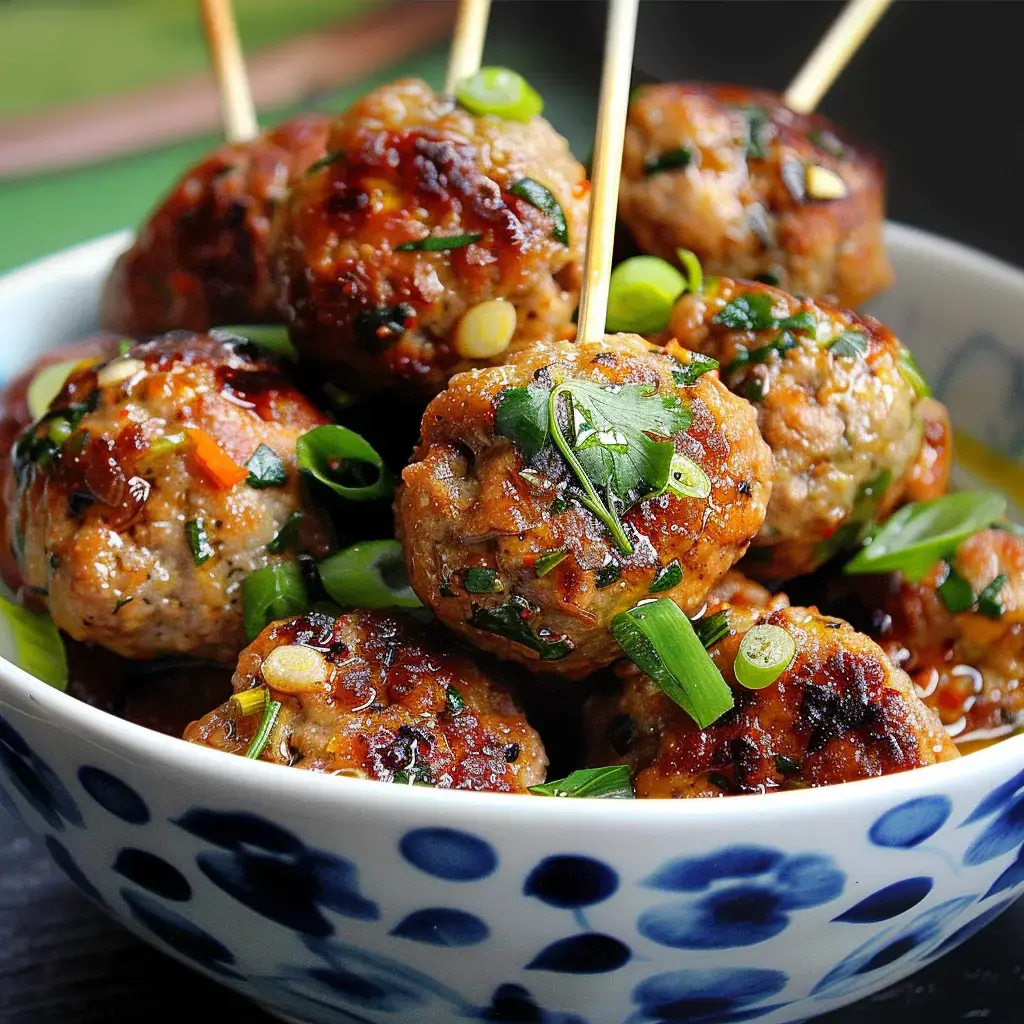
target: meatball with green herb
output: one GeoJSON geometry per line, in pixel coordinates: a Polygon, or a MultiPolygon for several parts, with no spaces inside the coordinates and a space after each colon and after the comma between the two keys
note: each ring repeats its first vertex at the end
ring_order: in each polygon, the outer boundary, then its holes
{"type": "Polygon", "coordinates": [[[507,365],[459,375],[425,410],[418,446],[396,498],[397,522],[414,591],[442,622],[477,646],[535,669],[579,679],[615,659],[620,651],[609,629],[614,616],[652,595],[671,597],[688,615],[697,613],[713,587],[745,551],[762,524],[771,488],[771,455],[758,432],[752,407],[729,393],[709,370],[714,363],[681,350],[677,359],[636,336],[620,335],[589,342],[540,345],[516,355],[507,365]]]}
{"type": "Polygon", "coordinates": [[[710,273],[769,281],[795,293],[855,307],[891,284],[893,274],[884,249],[884,176],[880,164],[821,117],[796,115],[771,93],[737,87],[700,84],[658,84],[639,89],[631,102],[626,130],[619,214],[640,248],[674,262],[678,248],[692,250],[710,273]]]}
{"type": "Polygon", "coordinates": [[[523,121],[474,114],[419,80],[403,80],[373,91],[333,122],[325,156],[297,180],[275,235],[276,264],[293,339],[303,356],[348,389],[369,392],[387,391],[421,404],[440,391],[451,375],[475,366],[500,364],[511,346],[559,337],[568,329],[579,295],[589,189],[584,170],[561,137],[539,116],[523,121]]]}
{"type": "Polygon", "coordinates": [[[935,714],[922,703],[906,673],[892,665],[880,647],[844,621],[820,615],[816,609],[789,607],[778,597],[763,607],[713,604],[701,624],[709,654],[731,690],[734,707],[703,729],[648,676],[628,661],[620,664],[621,692],[591,698],[585,711],[588,735],[588,763],[593,765],[626,764],[634,771],[636,795],[641,798],[706,798],[823,786],[905,771],[959,756],[935,714]],[[744,641],[757,637],[757,647],[772,643],[781,654],[766,676],[748,677],[751,661],[743,661],[744,641]]]}
{"type": "Polygon", "coordinates": [[[184,739],[230,753],[322,773],[401,784],[481,791],[521,792],[544,781],[547,759],[541,740],[525,719],[509,692],[489,677],[466,652],[403,615],[363,611],[339,617],[316,612],[270,625],[242,652],[233,681],[235,697],[187,728],[184,739]]]}
{"type": "Polygon", "coordinates": [[[296,439],[327,421],[270,358],[240,338],[178,332],[133,347],[106,363],[74,370],[44,416],[16,441],[6,495],[8,540],[19,565],[26,595],[44,603],[57,625],[73,638],[103,646],[126,657],[144,659],[177,653],[232,663],[244,645],[242,586],[250,572],[293,559],[297,550],[326,555],[330,542],[319,514],[305,502],[296,463],[296,439]]]}
{"type": "Polygon", "coordinates": [[[722,380],[731,391],[747,399],[756,411],[760,430],[774,457],[774,482],[767,517],[744,565],[745,571],[761,580],[785,579],[811,571],[858,540],[908,496],[942,493],[948,480],[949,457],[924,458],[948,433],[930,427],[942,424],[942,407],[928,396],[928,387],[908,349],[879,321],[825,303],[798,299],[768,285],[710,277],[699,292],[684,294],[674,306],[666,334],[684,348],[718,360],[722,380]]]}

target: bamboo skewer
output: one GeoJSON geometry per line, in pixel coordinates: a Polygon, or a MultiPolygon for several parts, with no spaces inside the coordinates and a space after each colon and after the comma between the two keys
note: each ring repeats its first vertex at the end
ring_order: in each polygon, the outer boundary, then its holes
{"type": "Polygon", "coordinates": [[[577,335],[578,342],[604,337],[614,236],[639,0],[610,0],[592,169],[591,204],[577,335]]]}
{"type": "Polygon", "coordinates": [[[849,0],[842,12],[799,71],[784,95],[784,104],[797,113],[808,114],[814,111],[825,94],[841,73],[868,34],[890,5],[891,0],[849,0]]]}
{"type": "Polygon", "coordinates": [[[201,13],[219,93],[225,138],[230,142],[244,142],[255,138],[259,132],[251,90],[244,62],[231,0],[200,0],[201,13]]]}
{"type": "Polygon", "coordinates": [[[491,4],[491,0],[461,0],[449,56],[444,92],[448,95],[453,95],[459,82],[477,72],[481,64],[491,4]]]}

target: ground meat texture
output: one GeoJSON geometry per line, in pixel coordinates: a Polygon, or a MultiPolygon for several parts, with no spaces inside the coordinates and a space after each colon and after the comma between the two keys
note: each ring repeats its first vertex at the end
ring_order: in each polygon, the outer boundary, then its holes
{"type": "Polygon", "coordinates": [[[460,319],[472,306],[499,298],[514,304],[517,320],[513,347],[567,332],[578,300],[589,188],[583,169],[560,136],[540,117],[525,123],[473,116],[420,81],[408,80],[386,86],[366,96],[333,124],[328,144],[329,162],[297,180],[274,247],[294,341],[306,358],[321,366],[345,388],[371,392],[387,390],[421,402],[441,390],[454,372],[501,362],[505,352],[487,360],[460,356],[455,340],[460,319]],[[548,189],[564,213],[568,240],[559,240],[555,218],[512,190],[529,178],[548,189]],[[401,246],[431,237],[462,235],[477,240],[446,251],[399,251],[401,246]]]}
{"type": "Polygon", "coordinates": [[[614,616],[648,597],[657,578],[659,596],[671,597],[688,614],[699,612],[711,589],[743,553],[762,523],[770,490],[771,462],[750,406],[730,394],[711,373],[689,386],[677,385],[673,376],[683,365],[636,336],[618,335],[587,343],[558,343],[519,353],[508,365],[459,375],[428,407],[422,422],[422,439],[396,496],[398,530],[415,592],[445,624],[480,647],[538,670],[579,678],[612,661],[620,652],[608,628],[614,616]],[[506,389],[570,379],[592,380],[609,386],[645,384],[658,396],[677,396],[691,414],[690,427],[672,437],[676,451],[695,461],[711,479],[709,498],[679,498],[668,493],[636,502],[622,516],[623,527],[633,544],[633,554],[624,555],[600,520],[580,503],[578,479],[550,442],[528,463],[519,445],[495,434],[495,415],[506,389]],[[566,556],[547,572],[539,573],[538,559],[555,552],[566,556]]]}
{"type": "Polygon", "coordinates": [[[275,211],[286,195],[292,178],[324,155],[328,118],[320,115],[301,115],[252,141],[221,146],[185,174],[141,228],[131,248],[119,258],[105,286],[102,299],[102,320],[106,327],[138,338],[175,329],[206,330],[213,326],[279,322],[278,290],[270,269],[269,250],[271,225],[275,211]]]}
{"type": "Polygon", "coordinates": [[[750,400],[757,412],[759,427],[774,456],[774,486],[766,520],[744,569],[758,579],[784,579],[808,572],[856,541],[872,523],[886,517],[906,496],[943,493],[949,474],[948,444],[931,424],[948,422],[940,403],[919,396],[902,366],[907,354],[898,339],[876,319],[813,300],[800,300],[766,285],[715,277],[701,293],[684,295],[673,308],[667,334],[687,349],[712,356],[720,362],[722,381],[735,393],[750,400]]]}
{"type": "Polygon", "coordinates": [[[271,554],[266,547],[295,512],[304,512],[295,548],[323,555],[327,550],[326,534],[314,509],[305,506],[295,461],[296,437],[327,421],[274,364],[240,339],[178,332],[137,346],[107,364],[74,372],[45,418],[26,432],[15,446],[8,490],[8,541],[17,558],[28,593],[44,602],[57,625],[75,639],[101,645],[132,659],[182,653],[232,663],[244,644],[241,602],[241,583],[250,572],[295,554],[271,554]],[[282,459],[286,483],[257,489],[248,484],[245,464],[262,444],[282,459]]]}
{"type": "Polygon", "coordinates": [[[1024,537],[993,528],[977,534],[962,544],[951,561],[940,563],[918,584],[899,575],[851,580],[869,611],[870,630],[892,660],[908,672],[925,702],[935,709],[957,743],[972,744],[1007,734],[1024,723],[1024,537]],[[955,587],[962,581],[963,600],[957,602],[955,587]],[[944,592],[954,608],[961,611],[951,611],[943,597],[944,592]]]}
{"type": "MultiPolygon", "coordinates": [[[[318,613],[270,625],[241,655],[233,681],[235,693],[269,685],[270,697],[283,707],[260,759],[317,772],[408,784],[428,784],[439,788],[519,792],[544,781],[547,758],[539,737],[522,715],[508,691],[496,683],[464,652],[407,618],[380,612],[357,612],[338,618],[318,613]],[[322,682],[297,682],[293,676],[282,677],[269,658],[274,651],[297,645],[314,650],[322,667],[322,682]]],[[[184,739],[235,754],[247,752],[263,713],[238,716],[229,702],[188,727],[184,739]]]]}
{"type": "Polygon", "coordinates": [[[709,273],[754,279],[762,276],[795,293],[855,307],[891,284],[893,274],[884,249],[884,177],[880,164],[818,115],[802,116],[788,110],[774,94],[728,86],[664,84],[644,87],[631,103],[626,133],[619,215],[641,248],[674,262],[677,248],[693,250],[709,273]]]}
{"type": "Polygon", "coordinates": [[[922,704],[905,672],[893,666],[875,643],[843,621],[822,616],[814,609],[786,607],[768,611],[729,608],[730,634],[708,651],[733,691],[736,706],[704,731],[645,675],[626,662],[620,668],[624,688],[617,696],[593,698],[587,710],[590,738],[588,760],[593,766],[622,762],[634,769],[637,797],[715,797],[829,785],[904,771],[957,757],[958,752],[933,712],[922,704]],[[736,682],[732,666],[742,637],[758,622],[784,628],[797,644],[794,660],[775,683],[762,690],[747,690],[736,682]]]}

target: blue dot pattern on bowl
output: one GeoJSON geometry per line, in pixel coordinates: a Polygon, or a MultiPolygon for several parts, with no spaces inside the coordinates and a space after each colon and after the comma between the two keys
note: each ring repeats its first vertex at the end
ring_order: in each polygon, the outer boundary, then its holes
{"type": "Polygon", "coordinates": [[[531,871],[524,886],[524,893],[552,906],[567,909],[578,909],[597,904],[611,897],[619,887],[618,874],[607,865],[590,857],[574,855],[560,855],[547,858],[531,871]]]}
{"type": "Polygon", "coordinates": [[[833,919],[835,922],[858,923],[877,923],[894,918],[916,906],[925,899],[934,887],[934,880],[930,877],[920,876],[899,881],[873,893],[833,919]]]}
{"type": "Polygon", "coordinates": [[[47,835],[44,840],[46,848],[54,862],[70,881],[86,896],[101,906],[105,905],[100,893],[80,869],[67,849],[53,835],[47,835]]]}
{"type": "Polygon", "coordinates": [[[628,1024],[667,1024],[671,1022],[685,1022],[689,1024],[731,1024],[764,1016],[787,1004],[777,1002],[765,1006],[763,1001],[781,992],[790,980],[785,972],[757,968],[723,969],[683,970],[655,975],[647,979],[634,989],[632,999],[641,1008],[629,1019],[628,1024]]]}
{"type": "Polygon", "coordinates": [[[617,970],[630,960],[631,954],[630,948],[618,938],[600,933],[586,932],[550,943],[526,965],[528,970],[539,970],[571,974],[596,974],[617,970]]]}
{"type": "Polygon", "coordinates": [[[81,828],[83,820],[78,806],[59,778],[44,760],[32,751],[22,736],[0,715],[0,775],[6,776],[12,790],[20,795],[51,829],[64,830],[66,822],[81,828]]]}
{"type": "Polygon", "coordinates": [[[477,945],[487,940],[491,932],[484,921],[474,914],[451,908],[427,908],[410,913],[391,930],[390,934],[422,943],[440,946],[453,947],[477,945]]]}
{"type": "Polygon", "coordinates": [[[701,894],[697,898],[681,899],[649,908],[638,917],[637,931],[655,943],[678,949],[731,948],[754,945],[768,940],[787,929],[792,911],[824,905],[842,894],[846,878],[829,857],[812,854],[793,856],[768,848],[747,846],[724,848],[704,858],[683,858],[669,862],[646,880],[647,887],[674,892],[701,894]]]}
{"type": "Polygon", "coordinates": [[[131,848],[124,848],[119,852],[112,869],[120,875],[152,893],[169,900],[183,902],[191,899],[192,889],[186,878],[174,867],[161,857],[143,850],[131,848]]]}
{"type": "Polygon", "coordinates": [[[913,799],[899,805],[881,816],[874,824],[869,834],[871,841],[876,845],[884,847],[910,849],[918,846],[938,832],[950,817],[952,805],[946,796],[928,796],[913,799]]]}
{"type": "Polygon", "coordinates": [[[78,772],[79,781],[85,791],[102,807],[114,816],[132,824],[145,825],[150,819],[150,812],[144,800],[134,789],[120,779],[101,769],[87,765],[81,767],[78,772]]]}
{"type": "Polygon", "coordinates": [[[445,880],[456,882],[470,882],[482,880],[495,872],[498,862],[497,854],[487,842],[466,832],[447,828],[423,828],[405,833],[400,844],[400,852],[408,862],[423,872],[445,880]]]}
{"type": "Polygon", "coordinates": [[[975,866],[1012,851],[1024,849],[1024,771],[1006,783],[983,800],[968,821],[992,819],[985,829],[974,841],[964,855],[964,865],[975,866]]]}

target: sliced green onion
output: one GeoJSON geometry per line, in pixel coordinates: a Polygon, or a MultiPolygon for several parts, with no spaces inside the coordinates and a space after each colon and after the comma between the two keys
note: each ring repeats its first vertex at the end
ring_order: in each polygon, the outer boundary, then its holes
{"type": "Polygon", "coordinates": [[[563,548],[554,551],[548,552],[537,557],[534,563],[535,572],[537,577],[541,577],[545,576],[549,573],[568,557],[568,552],[563,548]]]}
{"type": "Polygon", "coordinates": [[[456,98],[460,104],[472,113],[478,115],[492,115],[507,120],[526,122],[542,113],[544,106],[543,99],[520,74],[504,67],[485,67],[459,82],[455,91],[456,98]]]}
{"type": "Polygon", "coordinates": [[[802,769],[800,762],[782,754],[778,754],[774,756],[776,768],[780,774],[790,777],[798,775],[802,769]]]}
{"type": "Polygon", "coordinates": [[[463,570],[461,574],[463,587],[469,593],[480,594],[500,593],[504,588],[496,569],[473,567],[463,570]]]}
{"type": "Polygon", "coordinates": [[[605,330],[609,332],[627,332],[639,334],[654,334],[667,328],[673,304],[687,288],[686,280],[677,268],[656,256],[642,255],[630,258],[620,263],[613,269],[610,278],[605,330]]]}
{"type": "Polygon", "coordinates": [[[359,542],[319,562],[317,566],[322,583],[329,596],[341,606],[368,609],[391,608],[395,607],[410,608],[420,607],[421,603],[409,584],[402,549],[398,541],[391,539],[359,542]]]}
{"type": "Polygon", "coordinates": [[[629,659],[645,671],[662,690],[703,728],[710,725],[734,706],[731,690],[697,636],[690,621],[670,598],[662,598],[638,606],[615,617],[612,622],[611,631],[629,659]]]}
{"type": "Polygon", "coordinates": [[[509,188],[510,193],[523,199],[549,216],[553,222],[552,238],[564,245],[569,246],[568,224],[563,209],[551,191],[545,186],[531,178],[525,177],[513,183],[509,188]]]}
{"type": "Polygon", "coordinates": [[[261,443],[244,466],[250,471],[246,483],[252,488],[261,489],[284,486],[287,482],[287,472],[284,462],[278,454],[265,444],[261,443]]]}
{"type": "Polygon", "coordinates": [[[701,466],[687,456],[677,452],[672,456],[668,478],[664,491],[683,498],[689,497],[704,499],[709,497],[712,487],[710,479],[701,466]]]}
{"type": "Polygon", "coordinates": [[[676,248],[676,254],[686,273],[688,291],[692,294],[699,294],[703,291],[704,283],[704,277],[701,263],[695,253],[685,248],[676,248]]]}
{"type": "Polygon", "coordinates": [[[978,613],[993,619],[1000,619],[1005,611],[1005,606],[999,595],[1009,578],[1007,574],[1001,573],[989,584],[981,592],[978,597],[978,613]]]}
{"type": "Polygon", "coordinates": [[[73,428],[68,420],[61,418],[51,420],[47,434],[48,438],[57,446],[61,446],[65,440],[73,434],[73,428]]]}
{"type": "Polygon", "coordinates": [[[613,563],[602,567],[595,570],[595,584],[598,589],[603,589],[619,581],[621,577],[621,567],[613,563]]]}
{"type": "Polygon", "coordinates": [[[135,346],[136,342],[132,339],[128,338],[123,338],[118,341],[118,354],[122,357],[126,356],[131,349],[135,346]]]}
{"type": "Polygon", "coordinates": [[[300,614],[306,610],[308,603],[308,592],[300,565],[295,560],[271,565],[255,571],[245,578],[242,585],[244,627],[248,642],[254,640],[269,622],[290,618],[300,614]]]}
{"type": "Polygon", "coordinates": [[[235,693],[228,701],[228,711],[234,717],[239,718],[248,716],[265,710],[270,701],[270,690],[265,687],[257,687],[235,693]]]}
{"type": "Polygon", "coordinates": [[[936,562],[953,554],[961,542],[1003,516],[1007,505],[1006,496],[993,492],[957,492],[931,501],[907,505],[900,509],[873,535],[862,549],[844,568],[845,574],[865,574],[901,571],[912,581],[919,581],[936,562]]]}
{"type": "Polygon", "coordinates": [[[700,353],[693,352],[689,362],[681,369],[671,371],[675,385],[681,387],[691,386],[702,376],[706,373],[719,368],[718,360],[700,353]]]}
{"type": "Polygon", "coordinates": [[[683,577],[683,571],[677,558],[667,565],[661,568],[656,575],[649,588],[649,593],[656,593],[671,589],[679,584],[683,577]]]}
{"type": "Polygon", "coordinates": [[[460,692],[455,686],[449,684],[446,690],[446,712],[453,717],[462,713],[465,708],[465,701],[460,692]]]}
{"type": "Polygon", "coordinates": [[[926,379],[910,349],[901,343],[899,347],[898,358],[899,369],[902,375],[918,397],[931,397],[932,391],[926,379]]]}
{"type": "Polygon", "coordinates": [[[268,701],[262,718],[250,744],[244,756],[249,759],[259,759],[268,743],[282,708],[282,704],[277,701],[268,701]]]}
{"type": "Polygon", "coordinates": [[[483,237],[479,232],[446,236],[431,236],[401,244],[395,248],[395,252],[424,251],[428,252],[445,251],[466,247],[479,241],[483,237]]]}
{"type": "Polygon", "coordinates": [[[296,457],[299,468],[343,498],[354,501],[367,501],[390,496],[394,489],[392,479],[377,451],[360,435],[340,425],[324,425],[316,428],[300,436],[296,442],[296,457]]]}
{"type": "Polygon", "coordinates": [[[694,631],[704,648],[709,649],[730,633],[730,626],[728,616],[725,611],[719,611],[709,616],[705,616],[691,623],[694,631]]]}
{"type": "Polygon", "coordinates": [[[186,432],[166,435],[152,439],[149,443],[148,448],[141,454],[144,462],[156,461],[169,455],[182,451],[190,446],[191,442],[186,432]]]}
{"type": "Polygon", "coordinates": [[[201,517],[194,520],[190,520],[185,523],[185,531],[192,554],[194,563],[198,566],[203,564],[211,558],[216,552],[209,539],[205,522],[201,517]]]}
{"type": "Polygon", "coordinates": [[[774,683],[791,665],[796,653],[796,645],[792,636],[779,626],[763,624],[754,626],[741,640],[734,662],[734,671],[737,681],[747,689],[762,689],[774,683]]]}
{"type": "Polygon", "coordinates": [[[31,675],[58,690],[66,691],[68,683],[68,668],[65,649],[60,633],[48,615],[33,613],[6,598],[0,597],[0,655],[31,675]]]}
{"type": "Polygon", "coordinates": [[[975,598],[971,585],[951,567],[944,580],[937,588],[937,593],[951,614],[956,614],[968,611],[974,606],[975,598]]]}
{"type": "Polygon", "coordinates": [[[683,146],[656,155],[648,156],[644,162],[644,175],[649,176],[659,173],[687,168],[693,160],[693,154],[689,147],[683,146]]]}
{"type": "Polygon", "coordinates": [[[29,413],[34,421],[40,419],[47,413],[53,401],[61,391],[70,374],[80,364],[78,360],[53,363],[43,367],[32,379],[27,389],[26,398],[29,413]]]}
{"type": "Polygon", "coordinates": [[[216,335],[221,333],[233,335],[245,339],[254,343],[276,355],[292,360],[298,360],[298,353],[291,341],[286,327],[279,325],[260,324],[252,325],[217,327],[212,333],[216,335]]]}
{"type": "Polygon", "coordinates": [[[602,799],[635,799],[629,766],[623,765],[614,765],[598,768],[577,770],[564,778],[529,787],[529,792],[538,796],[602,799]]]}
{"type": "Polygon", "coordinates": [[[297,546],[299,540],[301,527],[304,517],[302,512],[292,511],[273,538],[267,545],[267,551],[273,554],[278,554],[297,546]]]}

